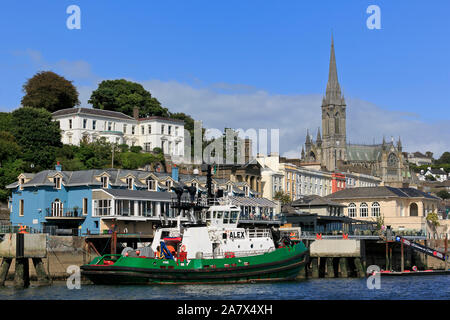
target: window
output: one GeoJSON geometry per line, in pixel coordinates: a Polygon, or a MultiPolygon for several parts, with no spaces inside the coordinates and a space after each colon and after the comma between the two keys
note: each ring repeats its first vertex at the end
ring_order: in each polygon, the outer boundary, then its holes
{"type": "Polygon", "coordinates": [[[175,127],[175,136],[178,136],[178,133],[179,127],[175,127]]]}
{"type": "Polygon", "coordinates": [[[144,150],[147,152],[151,152],[151,142],[147,143],[144,143],[144,150]]]}
{"type": "Polygon", "coordinates": [[[23,186],[21,186],[25,183],[25,179],[24,178],[20,178],[19,181],[19,189],[22,190],[23,190],[23,186]]]}
{"type": "Polygon", "coordinates": [[[111,200],[94,200],[94,212],[95,216],[106,216],[111,214],[111,200]]]}
{"type": "Polygon", "coordinates": [[[87,127],[87,119],[83,119],[83,129],[86,129],[87,127]]]}
{"type": "Polygon", "coordinates": [[[125,123],[123,126],[123,133],[126,134],[127,132],[127,126],[125,123]]]}
{"type": "Polygon", "coordinates": [[[155,180],[151,179],[153,178],[149,178],[148,177],[147,182],[148,191],[156,191],[156,185],[155,180]]]}
{"type": "Polygon", "coordinates": [[[96,120],[93,120],[92,125],[92,129],[95,130],[96,130],[96,120]]]}
{"type": "Polygon", "coordinates": [[[24,216],[24,200],[22,199],[20,199],[19,204],[19,216],[24,216]]]}
{"type": "Polygon", "coordinates": [[[368,205],[365,203],[361,203],[360,206],[360,217],[368,217],[368,205]]]}
{"type": "Polygon", "coordinates": [[[164,134],[164,125],[161,125],[161,134],[164,134]]]}
{"type": "Polygon", "coordinates": [[[356,217],[356,205],[354,203],[350,203],[348,206],[348,217],[356,217]]]}
{"type": "Polygon", "coordinates": [[[133,124],[132,129],[132,133],[134,136],[135,132],[135,127],[133,124]]]}
{"type": "Polygon", "coordinates": [[[171,180],[167,180],[165,184],[168,188],[172,187],[172,181],[171,180]]]}
{"type": "Polygon", "coordinates": [[[378,202],[373,202],[375,203],[372,203],[371,209],[371,213],[372,217],[379,217],[380,215],[380,206],[378,202]]]}
{"type": "Polygon", "coordinates": [[[61,178],[59,177],[54,177],[54,188],[59,189],[61,189],[61,178]]]}
{"type": "Polygon", "coordinates": [[[145,127],[143,126],[141,126],[141,134],[144,135],[145,133],[145,127]]]}
{"type": "Polygon", "coordinates": [[[168,127],[168,134],[171,135],[171,128],[173,127],[169,126],[168,127]]]}
{"type": "Polygon", "coordinates": [[[112,131],[112,122],[108,122],[108,131],[112,131]]]}
{"type": "Polygon", "coordinates": [[[131,178],[128,178],[126,179],[128,188],[130,190],[134,189],[133,188],[133,180],[135,179],[131,178]]]}
{"type": "Polygon", "coordinates": [[[85,215],[87,215],[88,211],[88,198],[83,198],[82,210],[82,214],[85,215]]]}
{"type": "Polygon", "coordinates": [[[151,134],[152,130],[151,129],[151,125],[148,125],[148,134],[151,134]]]}
{"type": "Polygon", "coordinates": [[[69,119],[69,129],[72,129],[72,119],[69,119]]]}
{"type": "Polygon", "coordinates": [[[102,176],[101,178],[102,188],[108,188],[109,178],[106,176],[102,176]]]}

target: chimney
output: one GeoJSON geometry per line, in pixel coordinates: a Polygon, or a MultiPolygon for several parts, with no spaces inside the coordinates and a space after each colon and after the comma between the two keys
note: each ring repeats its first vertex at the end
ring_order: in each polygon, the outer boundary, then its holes
{"type": "Polygon", "coordinates": [[[172,173],[172,178],[173,180],[178,182],[179,180],[179,176],[178,167],[175,165],[173,165],[171,175],[172,173]]]}
{"type": "Polygon", "coordinates": [[[138,107],[134,107],[133,110],[133,116],[137,121],[139,118],[139,109],[138,107]]]}
{"type": "Polygon", "coordinates": [[[56,172],[57,171],[61,171],[62,170],[62,166],[61,166],[59,161],[58,161],[55,167],[56,172]]]}

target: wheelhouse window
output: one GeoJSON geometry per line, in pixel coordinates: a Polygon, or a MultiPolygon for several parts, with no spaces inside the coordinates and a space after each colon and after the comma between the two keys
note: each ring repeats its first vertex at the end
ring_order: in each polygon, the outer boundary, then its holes
{"type": "Polygon", "coordinates": [[[354,203],[350,203],[348,206],[348,216],[351,217],[356,217],[356,205],[354,203]]]}

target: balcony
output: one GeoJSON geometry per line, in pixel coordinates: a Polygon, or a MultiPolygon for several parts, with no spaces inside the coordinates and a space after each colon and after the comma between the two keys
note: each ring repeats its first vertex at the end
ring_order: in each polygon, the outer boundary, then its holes
{"type": "Polygon", "coordinates": [[[78,208],[46,208],[46,217],[45,215],[46,220],[84,220],[87,216],[82,214],[82,209],[78,208]]]}

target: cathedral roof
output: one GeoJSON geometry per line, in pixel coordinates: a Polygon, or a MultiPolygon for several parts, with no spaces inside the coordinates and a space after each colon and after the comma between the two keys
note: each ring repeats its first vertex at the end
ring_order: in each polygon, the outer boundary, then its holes
{"type": "Polygon", "coordinates": [[[377,161],[380,159],[382,151],[382,145],[362,145],[348,144],[346,150],[347,148],[347,161],[377,161]]]}
{"type": "Polygon", "coordinates": [[[333,36],[331,42],[330,62],[329,69],[329,76],[326,89],[326,95],[323,102],[324,105],[332,104],[335,105],[341,105],[345,104],[344,99],[341,94],[340,86],[338,80],[336,62],[335,54],[333,36]]]}

